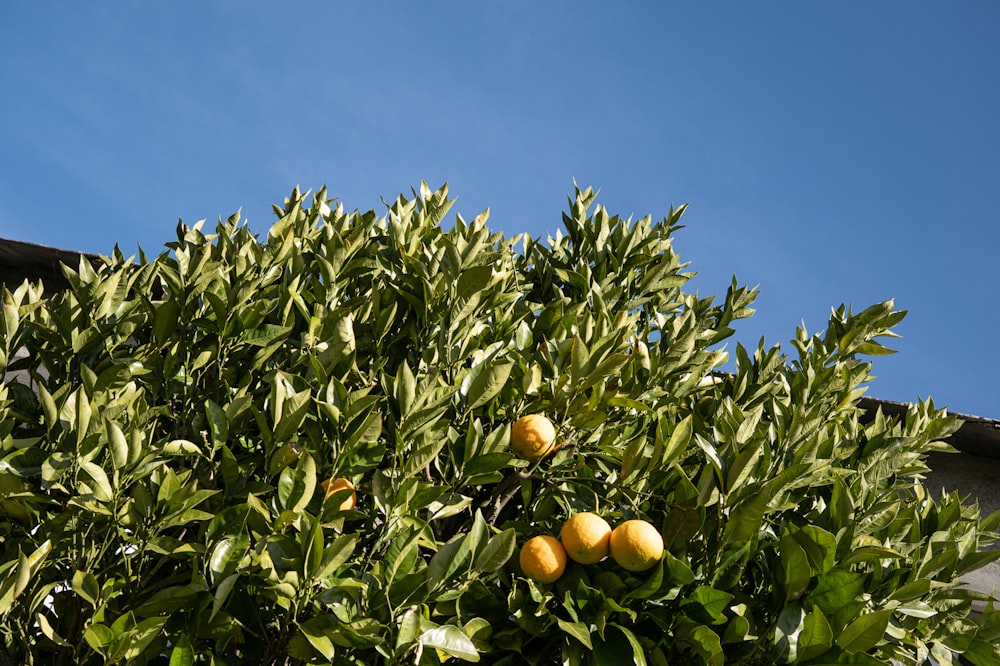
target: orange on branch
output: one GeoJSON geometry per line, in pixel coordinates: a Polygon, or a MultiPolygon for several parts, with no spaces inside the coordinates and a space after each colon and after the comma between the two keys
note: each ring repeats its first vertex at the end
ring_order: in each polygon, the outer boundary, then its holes
{"type": "Polygon", "coordinates": [[[570,559],[582,564],[594,564],[605,558],[609,554],[610,540],[612,530],[608,522],[598,515],[590,512],[582,512],[573,515],[565,522],[561,530],[560,539],[570,559]]]}
{"type": "Polygon", "coordinates": [[[555,427],[548,418],[540,414],[531,414],[519,418],[512,426],[510,438],[511,446],[515,454],[520,458],[533,462],[540,460],[555,449],[556,435],[555,427]]]}
{"type": "Polygon", "coordinates": [[[652,568],[662,557],[664,546],[662,537],[657,529],[647,521],[635,519],[627,521],[617,526],[612,532],[610,538],[610,552],[613,559],[626,570],[634,572],[641,572],[652,568]]]}
{"type": "Polygon", "coordinates": [[[559,579],[565,570],[567,562],[567,554],[562,544],[556,538],[541,534],[530,539],[522,546],[519,556],[520,566],[526,577],[541,583],[552,583],[559,579]]]}

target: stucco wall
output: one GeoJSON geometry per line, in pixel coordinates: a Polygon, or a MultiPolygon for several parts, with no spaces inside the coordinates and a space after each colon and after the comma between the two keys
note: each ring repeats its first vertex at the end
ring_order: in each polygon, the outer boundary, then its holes
{"type": "MultiPolygon", "coordinates": [[[[1000,509],[1000,459],[985,457],[963,452],[955,454],[935,453],[930,456],[929,465],[933,471],[924,484],[937,495],[941,488],[957,491],[966,498],[966,502],[978,502],[983,517],[1000,509]]],[[[1000,562],[995,562],[966,576],[965,580],[971,588],[1000,598],[1000,562]]]]}

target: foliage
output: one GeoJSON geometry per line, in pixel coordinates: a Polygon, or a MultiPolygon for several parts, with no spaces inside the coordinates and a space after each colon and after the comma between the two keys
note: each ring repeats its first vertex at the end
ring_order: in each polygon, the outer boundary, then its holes
{"type": "Polygon", "coordinates": [[[486,215],[443,225],[452,201],[423,185],[411,198],[397,198],[382,219],[373,211],[348,213],[322,190],[312,198],[295,190],[262,240],[234,215],[210,234],[182,224],[164,255],[127,258],[117,249],[96,269],[85,261],[65,272],[73,288],[54,295],[29,282],[3,291],[0,363],[8,375],[0,391],[0,637],[6,660],[32,664],[524,663],[651,664],[900,663],[951,663],[956,652],[976,664],[997,664],[1000,614],[969,612],[983,596],[957,586],[957,577],[995,559],[992,516],[984,522],[954,494],[932,498],[920,484],[926,454],[958,425],[929,402],[912,405],[906,423],[858,407],[872,368],[861,357],[889,352],[880,342],[903,317],[888,301],[861,311],[837,308],[822,336],[798,330],[790,357],[778,347],[735,348],[735,373],[717,373],[733,321],[750,315],[755,292],[735,282],[719,302],[683,291],[690,275],[671,245],[683,207],[660,222],[621,220],[594,203],[594,192],[576,190],[561,232],[545,241],[490,232],[486,215]],[[513,554],[531,535],[550,534],[576,511],[595,511],[613,524],[639,517],[660,528],[668,551],[652,570],[632,575],[609,558],[591,566],[571,562],[559,582],[544,586],[523,578],[513,554]],[[515,459],[508,449],[511,422],[528,413],[545,413],[556,423],[561,449],[535,464],[515,459]],[[346,476],[358,486],[357,507],[340,511],[347,489],[326,498],[321,481],[346,476]]]}

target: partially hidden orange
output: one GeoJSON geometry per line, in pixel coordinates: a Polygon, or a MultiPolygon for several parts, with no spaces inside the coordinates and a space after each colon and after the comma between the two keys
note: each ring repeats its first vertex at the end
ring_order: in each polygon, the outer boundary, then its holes
{"type": "Polygon", "coordinates": [[[357,498],[354,485],[349,479],[342,477],[335,477],[321,482],[321,485],[326,493],[324,499],[327,499],[339,491],[350,489],[352,492],[343,499],[339,506],[339,511],[350,510],[355,507],[357,498]]]}

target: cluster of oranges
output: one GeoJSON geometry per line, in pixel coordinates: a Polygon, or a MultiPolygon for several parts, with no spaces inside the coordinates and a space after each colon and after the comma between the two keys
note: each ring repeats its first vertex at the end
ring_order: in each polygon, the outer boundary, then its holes
{"type": "MultiPolygon", "coordinates": [[[[623,568],[634,573],[649,570],[661,559],[664,548],[662,536],[652,524],[640,519],[627,520],[613,529],[604,518],[592,512],[579,512],[567,519],[561,529],[559,538],[543,535],[533,537],[522,546],[519,557],[520,566],[526,576],[540,583],[553,583],[563,575],[569,559],[581,564],[595,564],[609,556],[623,568]]],[[[511,432],[511,445],[517,456],[536,463],[556,449],[556,430],[550,420],[543,415],[533,414],[519,418],[513,425],[511,432]]],[[[352,510],[356,503],[356,488],[348,478],[336,477],[325,480],[321,484],[327,499],[336,494],[343,495],[338,510],[352,510]],[[351,490],[349,496],[338,492],[351,490]]]]}
{"type": "Polygon", "coordinates": [[[552,583],[559,579],[565,571],[568,559],[583,564],[595,564],[609,555],[623,568],[632,572],[641,572],[650,569],[661,559],[664,548],[662,537],[656,528],[645,520],[637,519],[625,521],[612,529],[608,522],[595,513],[581,512],[573,515],[563,524],[559,538],[543,535],[533,537],[522,546],[519,557],[520,566],[526,576],[540,583],[552,583]]]}
{"type": "MultiPolygon", "coordinates": [[[[661,559],[664,547],[662,537],[657,529],[646,521],[637,519],[625,521],[613,529],[605,519],[594,513],[582,512],[572,515],[562,526],[559,538],[543,535],[533,537],[522,546],[519,558],[521,569],[527,577],[542,583],[555,582],[564,573],[568,558],[581,564],[595,564],[610,555],[621,567],[634,573],[649,570],[661,559]]],[[[556,450],[556,430],[550,420],[543,415],[531,413],[516,420],[511,429],[511,447],[517,456],[535,463],[556,450]]]]}

